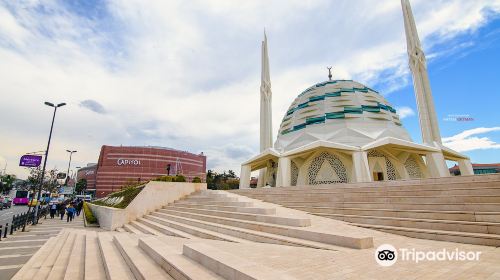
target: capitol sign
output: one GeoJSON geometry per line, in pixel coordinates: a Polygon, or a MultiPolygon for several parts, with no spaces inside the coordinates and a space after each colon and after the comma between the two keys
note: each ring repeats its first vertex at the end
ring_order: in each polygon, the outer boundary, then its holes
{"type": "Polygon", "coordinates": [[[141,164],[140,160],[134,159],[118,159],[117,161],[117,165],[121,166],[122,165],[134,165],[136,166],[141,164]]]}

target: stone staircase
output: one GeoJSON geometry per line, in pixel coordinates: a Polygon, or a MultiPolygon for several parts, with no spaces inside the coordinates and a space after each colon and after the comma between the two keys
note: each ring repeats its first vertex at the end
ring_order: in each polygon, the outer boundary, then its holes
{"type": "Polygon", "coordinates": [[[226,192],[210,191],[205,191],[198,194],[192,195],[185,199],[176,202],[125,225],[120,231],[126,231],[137,234],[145,233],[159,236],[164,235],[173,236],[191,239],[200,238],[241,243],[257,242],[331,250],[336,250],[340,247],[346,247],[359,249],[373,247],[373,242],[370,237],[361,236],[340,236],[328,231],[315,230],[311,225],[311,220],[307,216],[290,213],[276,212],[276,208],[268,207],[256,207],[252,201],[244,201],[239,197],[226,192]]]}
{"type": "Polygon", "coordinates": [[[269,246],[285,245],[278,248],[304,248],[330,252],[363,251],[354,249],[373,248],[373,238],[350,232],[344,236],[338,232],[330,232],[313,225],[309,215],[295,210],[260,205],[247,198],[225,192],[211,191],[203,191],[171,204],[123,226],[115,231],[65,229],[58,235],[49,239],[45,244],[12,279],[104,279],[296,279],[279,270],[241,258],[241,250],[249,251],[258,244],[269,246]]]}
{"type": "Polygon", "coordinates": [[[500,175],[483,175],[409,181],[399,181],[383,183],[346,184],[332,185],[234,190],[233,193],[303,211],[317,215],[347,222],[353,225],[417,238],[456,242],[481,245],[500,246],[500,175]]]}
{"type": "Polygon", "coordinates": [[[157,279],[319,279],[401,279],[411,275],[416,278],[429,279],[430,272],[436,273],[436,263],[425,262],[417,266],[412,262],[400,262],[397,270],[386,270],[374,261],[375,248],[382,244],[391,244],[400,248],[410,247],[419,249],[440,248],[481,251],[483,256],[479,262],[469,262],[467,266],[456,262],[439,263],[440,273],[432,274],[435,279],[454,279],[458,276],[493,277],[500,276],[500,269],[497,265],[500,255],[498,248],[408,238],[354,226],[342,221],[311,215],[301,211],[287,208],[227,192],[215,191],[203,191],[176,202],[123,226],[115,231],[105,231],[98,229],[65,228],[58,234],[49,238],[36,254],[24,265],[12,279],[157,279]]]}

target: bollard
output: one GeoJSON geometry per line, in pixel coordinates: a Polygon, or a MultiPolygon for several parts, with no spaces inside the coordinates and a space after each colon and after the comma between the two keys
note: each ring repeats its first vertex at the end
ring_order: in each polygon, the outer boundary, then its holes
{"type": "Polygon", "coordinates": [[[2,225],[0,225],[0,240],[1,242],[2,234],[2,225]]]}
{"type": "Polygon", "coordinates": [[[13,218],[11,228],[11,236],[12,234],[12,233],[15,229],[17,220],[17,216],[19,215],[14,215],[13,218]]]}
{"type": "Polygon", "coordinates": [[[9,224],[7,222],[6,224],[4,234],[3,238],[4,237],[5,239],[7,236],[8,228],[9,224]]]}

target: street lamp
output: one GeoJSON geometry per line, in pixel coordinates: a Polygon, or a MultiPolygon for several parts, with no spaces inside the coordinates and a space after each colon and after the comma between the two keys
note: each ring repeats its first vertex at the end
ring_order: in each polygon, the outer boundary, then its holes
{"type": "Polygon", "coordinates": [[[75,193],[76,189],[76,185],[78,182],[78,175],[79,169],[82,169],[80,168],[82,167],[78,166],[74,168],[76,168],[75,176],[74,174],[74,180],[75,184],[74,186],[73,193],[75,193]]]}
{"type": "Polygon", "coordinates": [[[72,154],[77,152],[76,150],[72,151],[73,150],[65,150],[70,153],[69,161],[68,166],[67,173],[66,178],[67,176],[66,185],[65,183],[66,187],[68,185],[69,177],[70,166],[71,164],[72,154]]]}
{"type": "MultiPolygon", "coordinates": [[[[38,193],[37,198],[37,202],[39,202],[41,197],[42,188],[45,172],[48,155],[49,151],[52,134],[57,108],[61,107],[66,105],[66,103],[60,103],[56,105],[53,105],[55,104],[48,102],[43,103],[46,105],[54,108],[53,116],[50,131],[47,145],[47,149],[45,151],[45,155],[44,162],[42,170],[41,179],[39,185],[38,193]]],[[[38,212],[38,208],[39,207],[35,206],[34,217],[33,224],[36,224],[36,219],[38,212]]]]}

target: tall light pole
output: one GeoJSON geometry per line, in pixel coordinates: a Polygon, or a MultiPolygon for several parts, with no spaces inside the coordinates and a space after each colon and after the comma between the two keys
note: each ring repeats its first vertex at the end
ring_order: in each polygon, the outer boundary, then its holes
{"type": "Polygon", "coordinates": [[[82,168],[78,166],[74,168],[76,168],[76,171],[74,177],[75,184],[74,187],[73,192],[74,194],[76,190],[76,186],[78,182],[78,173],[79,169],[80,169],[82,168]]]}
{"type": "Polygon", "coordinates": [[[69,161],[68,166],[67,173],[66,177],[67,177],[66,183],[66,187],[68,186],[69,178],[70,165],[71,165],[72,154],[77,152],[76,150],[72,151],[74,150],[65,150],[69,153],[70,153],[69,161]]]}
{"type": "MultiPolygon", "coordinates": [[[[47,145],[47,149],[45,151],[44,163],[43,165],[41,177],[39,185],[38,193],[37,198],[37,205],[40,201],[43,183],[45,172],[48,155],[50,146],[51,138],[53,130],[54,122],[57,110],[57,108],[61,107],[66,105],[66,103],[60,103],[56,105],[53,105],[55,104],[48,102],[43,103],[46,105],[54,108],[53,116],[50,131],[47,145]]],[[[38,208],[40,207],[35,206],[34,217],[33,224],[36,224],[37,220],[36,218],[38,213],[38,208]]]]}

